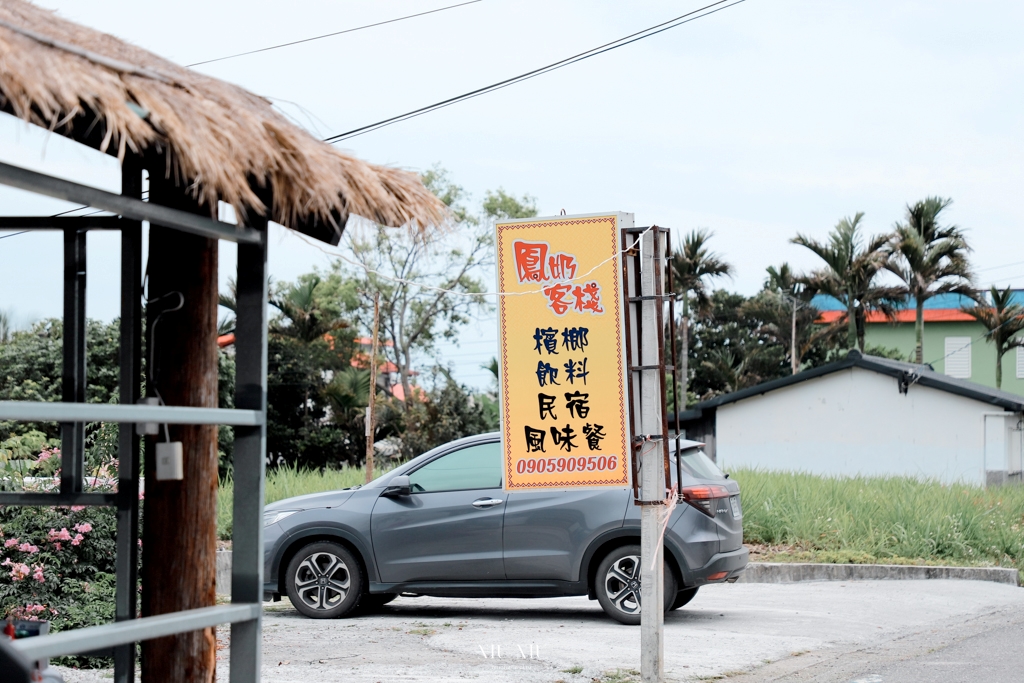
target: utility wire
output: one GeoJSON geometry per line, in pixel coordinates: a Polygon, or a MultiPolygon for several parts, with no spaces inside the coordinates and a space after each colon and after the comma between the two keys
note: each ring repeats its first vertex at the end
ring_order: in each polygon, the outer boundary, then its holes
{"type": "Polygon", "coordinates": [[[328,137],[324,141],[334,143],[373,131],[392,124],[422,115],[453,104],[483,95],[561,68],[649,37],[739,4],[747,0],[719,0],[698,9],[623,37],[550,64],[463,94],[423,107],[342,133],[328,137]]]}
{"type": "MultiPolygon", "coordinates": [[[[536,294],[543,294],[543,289],[527,290],[515,292],[494,291],[490,292],[469,292],[452,289],[387,275],[353,258],[347,256],[339,250],[334,252],[325,247],[323,243],[318,240],[314,240],[299,232],[292,232],[295,236],[330,257],[336,258],[362,269],[369,275],[373,275],[381,279],[399,284],[413,286],[428,290],[467,297],[504,296],[522,296],[536,294]]],[[[600,262],[588,271],[569,280],[569,282],[575,282],[583,280],[602,267],[615,259],[620,255],[640,245],[642,239],[654,226],[650,226],[640,233],[632,245],[617,251],[611,256],[600,262]]]]}
{"type": "MultiPolygon", "coordinates": [[[[50,218],[60,217],[73,212],[88,208],[88,205],[83,205],[78,207],[66,210],[49,216],[50,218]]],[[[0,236],[0,239],[11,237],[24,234],[31,232],[26,230],[0,236]]],[[[91,212],[79,215],[79,217],[86,217],[103,213],[105,213],[105,210],[96,210],[91,212]]],[[[148,195],[148,190],[142,194],[144,196],[148,195]]]]}
{"type": "Polygon", "coordinates": [[[418,13],[335,32],[258,49],[234,54],[218,58],[197,62],[185,66],[189,68],[258,53],[309,42],[370,28],[380,26],[451,9],[480,2],[483,0],[469,0],[469,1],[418,13]]]}

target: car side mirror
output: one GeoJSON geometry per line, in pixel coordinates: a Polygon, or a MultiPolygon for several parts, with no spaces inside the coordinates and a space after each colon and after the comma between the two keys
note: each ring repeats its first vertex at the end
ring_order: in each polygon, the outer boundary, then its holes
{"type": "Polygon", "coordinates": [[[381,495],[387,497],[407,496],[411,494],[411,484],[408,475],[400,475],[393,478],[389,484],[384,490],[381,495]]]}

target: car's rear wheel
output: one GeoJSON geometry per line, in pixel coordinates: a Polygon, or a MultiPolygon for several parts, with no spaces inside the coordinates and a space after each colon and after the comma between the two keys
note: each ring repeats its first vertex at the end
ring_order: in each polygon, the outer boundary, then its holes
{"type": "Polygon", "coordinates": [[[687,604],[696,596],[699,587],[692,587],[694,588],[682,589],[676,593],[675,599],[672,604],[670,609],[674,610],[678,609],[687,604]]]}
{"type": "MultiPolygon", "coordinates": [[[[621,623],[629,625],[639,625],[642,601],[640,578],[641,569],[639,545],[627,545],[612,550],[599,564],[596,574],[596,592],[599,603],[608,615],[621,623]]],[[[676,597],[676,580],[666,562],[663,567],[665,604],[664,608],[667,612],[676,597]]]]}
{"type": "Polygon", "coordinates": [[[344,617],[351,613],[358,605],[365,583],[360,564],[353,554],[341,544],[321,541],[304,546],[291,560],[286,571],[286,592],[291,602],[299,612],[308,617],[322,619],[344,617]]]}

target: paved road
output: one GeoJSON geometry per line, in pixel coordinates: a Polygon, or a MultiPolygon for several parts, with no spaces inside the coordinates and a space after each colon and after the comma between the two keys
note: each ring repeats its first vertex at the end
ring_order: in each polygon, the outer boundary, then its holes
{"type": "MultiPolygon", "coordinates": [[[[704,589],[690,605],[669,615],[666,622],[666,670],[670,681],[698,681],[724,676],[731,682],[775,681],[844,683],[855,681],[950,683],[981,680],[991,683],[1024,680],[1024,590],[1006,585],[969,581],[879,581],[875,582],[722,585],[704,589]]],[[[263,680],[269,683],[411,681],[432,682],[473,680],[518,683],[584,683],[639,680],[630,673],[638,667],[639,630],[607,620],[596,603],[582,598],[535,600],[447,600],[428,598],[400,598],[376,615],[345,620],[315,621],[302,618],[285,602],[266,606],[263,680]]],[[[68,682],[104,680],[100,674],[69,674],[68,682]]],[[[217,679],[227,680],[227,650],[222,650],[217,679]]]]}

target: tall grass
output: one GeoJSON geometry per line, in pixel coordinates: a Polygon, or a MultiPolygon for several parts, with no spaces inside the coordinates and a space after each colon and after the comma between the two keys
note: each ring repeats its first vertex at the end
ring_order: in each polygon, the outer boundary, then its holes
{"type": "MultiPolygon", "coordinates": [[[[339,469],[329,469],[322,471],[301,469],[294,466],[283,466],[267,471],[265,483],[265,504],[296,496],[348,488],[365,483],[365,468],[344,466],[339,469]]],[[[218,519],[218,537],[229,540],[232,526],[233,479],[229,476],[220,482],[217,507],[218,519]]],[[[391,467],[376,468],[375,476],[379,477],[391,469],[391,467]]]]}
{"type": "Polygon", "coordinates": [[[766,559],[837,562],[926,563],[1024,567],[1024,487],[985,488],[961,484],[951,485],[902,477],[825,477],[808,474],[741,469],[730,473],[741,485],[744,514],[744,534],[746,543],[767,545],[766,559]]]}

